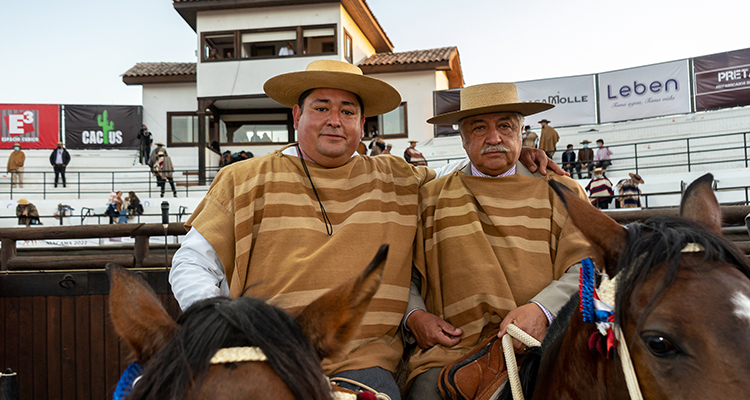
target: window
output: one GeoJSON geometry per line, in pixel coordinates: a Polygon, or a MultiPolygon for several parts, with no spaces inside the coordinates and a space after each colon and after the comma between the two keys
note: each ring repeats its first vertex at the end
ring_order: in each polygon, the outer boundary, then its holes
{"type": "Polygon", "coordinates": [[[353,43],[351,35],[345,30],[344,31],[344,45],[343,49],[344,53],[344,57],[349,63],[353,63],[353,43]]]}
{"type": "Polygon", "coordinates": [[[205,34],[203,42],[204,43],[202,56],[204,61],[207,60],[211,60],[234,59],[236,55],[235,50],[235,32],[225,32],[223,33],[217,33],[205,34]]]}
{"type": "MultiPolygon", "coordinates": [[[[167,131],[167,146],[194,146],[198,144],[198,138],[199,134],[198,130],[199,126],[198,123],[199,119],[195,112],[168,112],[167,131]]],[[[209,134],[213,120],[213,116],[206,115],[206,136],[208,141],[209,134]]]]}
{"type": "MultiPolygon", "coordinates": [[[[303,26],[234,31],[202,33],[203,48],[201,54],[201,61],[213,61],[243,59],[268,58],[332,54],[336,54],[338,50],[336,28],[336,24],[328,25],[303,26]]],[[[347,60],[351,61],[351,36],[346,33],[349,52],[347,60]]]]}
{"type": "Polygon", "coordinates": [[[399,138],[408,136],[407,111],[407,106],[406,102],[402,102],[400,106],[391,112],[377,116],[366,118],[365,127],[365,137],[372,137],[373,133],[377,132],[380,137],[387,138],[399,138]]]}
{"type": "Polygon", "coordinates": [[[219,135],[221,144],[225,145],[243,143],[255,144],[288,143],[294,141],[293,132],[290,136],[291,117],[291,113],[285,110],[281,112],[274,112],[270,109],[268,113],[229,114],[225,114],[220,117],[219,135]]]}

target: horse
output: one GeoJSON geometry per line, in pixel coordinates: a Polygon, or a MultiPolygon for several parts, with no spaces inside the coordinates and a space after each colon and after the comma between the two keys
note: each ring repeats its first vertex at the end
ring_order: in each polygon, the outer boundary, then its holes
{"type": "Polygon", "coordinates": [[[152,399],[225,399],[333,399],[330,385],[322,371],[320,363],[324,357],[335,357],[355,334],[370,301],[380,285],[388,249],[384,244],[364,271],[341,285],[327,292],[307,306],[295,317],[260,300],[248,297],[232,299],[221,297],[206,299],[192,305],[174,322],[147,283],[122,267],[109,264],[107,268],[111,283],[109,303],[111,319],[116,331],[132,350],[134,357],[142,367],[142,374],[127,396],[129,400],[152,399]]]}
{"type": "MultiPolygon", "coordinates": [[[[697,398],[745,399],[750,393],[750,265],[747,257],[732,243],[721,236],[721,210],[711,187],[713,176],[708,173],[692,183],[683,195],[679,217],[659,216],[623,227],[561,185],[551,181],[550,185],[564,201],[571,219],[591,243],[596,265],[609,277],[616,277],[613,311],[609,320],[610,326],[621,330],[621,335],[603,336],[595,324],[583,321],[586,305],[584,290],[573,295],[550,326],[541,347],[529,350],[520,369],[524,397],[528,399],[674,399],[697,398]],[[635,377],[627,383],[625,372],[635,377]]],[[[506,388],[499,398],[511,399],[510,389],[506,388]]]]}

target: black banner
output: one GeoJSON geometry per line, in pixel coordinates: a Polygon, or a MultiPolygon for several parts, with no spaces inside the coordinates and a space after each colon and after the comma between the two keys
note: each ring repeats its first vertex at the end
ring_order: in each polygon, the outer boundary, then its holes
{"type": "Polygon", "coordinates": [[[694,65],[696,100],[696,107],[698,111],[741,106],[750,104],[750,49],[740,50],[694,58],[694,65]]]}
{"type": "MultiPolygon", "coordinates": [[[[460,93],[461,89],[448,89],[450,90],[434,91],[434,116],[450,112],[457,111],[460,109],[460,93]]],[[[435,136],[441,136],[456,135],[460,133],[450,125],[435,125],[435,136]]]]}
{"type": "Polygon", "coordinates": [[[142,106],[72,105],[64,105],[66,147],[70,149],[139,149],[137,135],[142,125],[142,106]]]}

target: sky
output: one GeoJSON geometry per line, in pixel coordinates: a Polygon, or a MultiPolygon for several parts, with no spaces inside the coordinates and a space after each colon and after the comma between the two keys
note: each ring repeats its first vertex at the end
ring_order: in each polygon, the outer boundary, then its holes
{"type": "MultiPolygon", "coordinates": [[[[452,46],[458,46],[465,83],[469,85],[490,82],[514,82],[603,72],[746,48],[750,47],[750,35],[746,29],[750,6],[747,0],[682,1],[636,0],[618,2],[595,0],[458,1],[436,0],[366,0],[393,44],[396,52],[452,46]]],[[[170,0],[97,1],[93,0],[36,0],[14,1],[4,0],[0,13],[0,103],[65,104],[119,104],[138,105],[142,103],[140,86],[126,86],[120,76],[138,62],[196,62],[197,35],[174,9],[170,0]]]]}

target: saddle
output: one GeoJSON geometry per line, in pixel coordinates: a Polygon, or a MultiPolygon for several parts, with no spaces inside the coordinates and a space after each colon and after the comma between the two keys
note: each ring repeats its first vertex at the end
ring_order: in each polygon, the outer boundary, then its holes
{"type": "MultiPolygon", "coordinates": [[[[442,398],[446,400],[486,400],[495,399],[508,379],[508,375],[502,348],[502,341],[494,335],[485,339],[471,351],[461,358],[446,366],[441,370],[438,380],[438,390],[442,398]]],[[[521,364],[522,358],[518,357],[517,363],[521,364]]]]}

